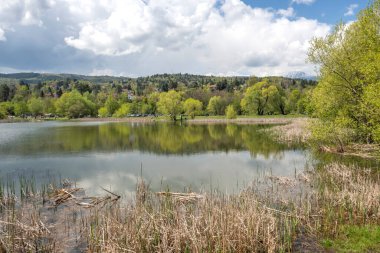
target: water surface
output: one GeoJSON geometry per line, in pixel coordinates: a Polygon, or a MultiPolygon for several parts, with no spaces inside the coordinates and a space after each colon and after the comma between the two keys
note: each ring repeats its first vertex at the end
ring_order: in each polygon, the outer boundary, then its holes
{"type": "Polygon", "coordinates": [[[172,190],[182,190],[187,186],[195,190],[217,188],[222,191],[231,192],[237,191],[265,173],[270,173],[280,176],[294,176],[295,171],[299,172],[303,170],[308,160],[308,151],[300,147],[289,147],[274,140],[263,130],[272,126],[224,124],[193,125],[189,124],[158,123],[56,122],[43,122],[41,123],[20,123],[0,124],[0,175],[4,177],[16,177],[21,174],[27,176],[33,175],[37,181],[47,181],[51,177],[70,178],[91,193],[102,193],[100,186],[114,190],[123,194],[134,191],[137,178],[142,174],[154,190],[164,189],[168,187],[172,190]]]}

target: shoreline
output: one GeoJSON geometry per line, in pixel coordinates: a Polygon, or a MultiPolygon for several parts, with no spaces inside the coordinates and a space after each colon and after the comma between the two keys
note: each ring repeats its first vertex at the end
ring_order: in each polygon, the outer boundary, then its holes
{"type": "MultiPolygon", "coordinates": [[[[305,119],[308,117],[280,117],[276,116],[272,117],[261,117],[254,116],[250,117],[239,117],[235,119],[231,119],[211,117],[201,117],[193,119],[186,119],[182,121],[191,124],[202,124],[206,123],[223,124],[227,123],[246,124],[286,124],[290,123],[295,120],[301,119],[305,119]]],[[[48,119],[39,118],[35,119],[24,119],[20,118],[10,119],[6,119],[0,120],[0,124],[3,123],[13,123],[36,122],[54,121],[77,122],[129,122],[133,123],[138,122],[168,122],[172,121],[164,117],[136,117],[116,118],[110,117],[104,118],[86,117],[88,118],[64,119],[66,118],[48,119]]],[[[178,119],[177,122],[181,122],[178,119]]]]}

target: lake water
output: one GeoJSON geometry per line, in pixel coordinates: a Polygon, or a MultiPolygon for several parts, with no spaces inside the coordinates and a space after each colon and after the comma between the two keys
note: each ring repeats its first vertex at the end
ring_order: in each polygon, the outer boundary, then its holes
{"type": "Polygon", "coordinates": [[[0,124],[0,174],[3,179],[7,177],[16,178],[20,175],[33,176],[38,181],[48,181],[52,177],[69,178],[92,194],[104,193],[100,187],[111,189],[122,194],[133,192],[136,186],[136,181],[141,174],[154,190],[169,188],[178,191],[188,187],[195,190],[215,188],[227,192],[235,192],[265,173],[281,176],[293,176],[303,170],[310,157],[308,151],[300,147],[292,148],[274,141],[262,130],[271,126],[223,124],[193,125],[195,124],[154,123],[61,122],[43,122],[39,123],[20,123],[0,124]]]}

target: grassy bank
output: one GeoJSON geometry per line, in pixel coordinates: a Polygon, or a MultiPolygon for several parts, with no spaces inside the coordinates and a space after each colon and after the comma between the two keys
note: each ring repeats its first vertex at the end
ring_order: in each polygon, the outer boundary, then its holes
{"type": "Polygon", "coordinates": [[[71,250],[97,252],[304,252],[307,248],[311,252],[323,252],[322,246],[341,252],[362,252],[379,249],[378,232],[380,224],[380,210],[379,205],[380,193],[379,171],[360,169],[353,166],[349,167],[335,163],[324,166],[315,172],[306,172],[291,178],[268,176],[255,182],[239,194],[227,195],[217,191],[193,193],[152,192],[143,180],[139,180],[133,199],[123,200],[116,194],[105,190],[103,196],[93,197],[85,196],[82,189],[74,187],[66,182],[41,187],[39,191],[32,180],[20,180],[21,190],[16,190],[12,181],[1,185],[0,245],[4,252],[37,251],[67,251],[71,250]]]}

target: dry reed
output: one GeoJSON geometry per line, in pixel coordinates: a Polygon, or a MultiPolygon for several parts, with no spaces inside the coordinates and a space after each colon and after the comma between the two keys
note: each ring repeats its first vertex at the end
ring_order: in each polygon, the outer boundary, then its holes
{"type": "Polygon", "coordinates": [[[310,131],[308,127],[309,123],[310,120],[306,118],[297,118],[291,120],[290,123],[283,125],[275,126],[267,130],[271,133],[274,138],[280,142],[289,144],[294,143],[306,143],[310,138],[310,131]]]}
{"type": "Polygon", "coordinates": [[[380,197],[379,172],[336,163],[332,163],[312,172],[305,172],[291,178],[268,176],[261,182],[257,181],[251,186],[236,195],[226,195],[216,191],[205,193],[194,193],[152,192],[142,180],[138,182],[134,199],[129,201],[119,202],[120,196],[108,191],[104,197],[88,197],[81,195],[79,189],[67,187],[38,192],[31,186],[32,182],[25,183],[21,192],[26,195],[22,198],[16,198],[14,187],[10,184],[8,191],[0,186],[0,252],[28,252],[32,251],[45,252],[70,251],[107,252],[291,252],[298,249],[294,243],[315,242],[314,249],[319,251],[318,238],[332,238],[339,235],[339,227],[346,225],[364,225],[371,224],[380,225],[380,197]],[[43,206],[47,203],[49,208],[43,206]]]}

